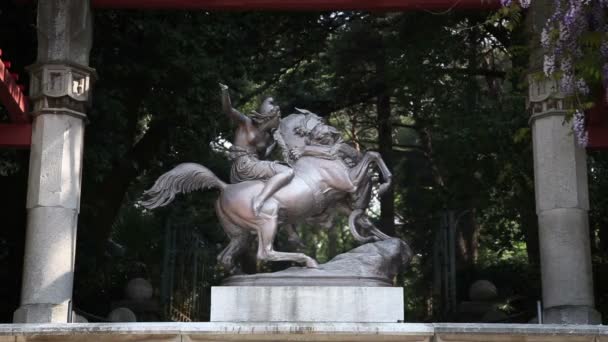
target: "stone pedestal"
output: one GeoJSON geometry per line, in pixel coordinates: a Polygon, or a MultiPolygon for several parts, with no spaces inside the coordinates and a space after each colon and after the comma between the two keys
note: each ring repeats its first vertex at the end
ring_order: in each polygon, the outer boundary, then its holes
{"type": "Polygon", "coordinates": [[[404,320],[404,305],[403,288],[397,287],[298,286],[222,286],[212,288],[211,301],[211,322],[218,322],[356,322],[360,323],[383,322],[398,322],[404,320]]]}
{"type": "Polygon", "coordinates": [[[352,323],[389,322],[398,322],[404,320],[404,303],[403,288],[392,286],[392,282],[397,273],[408,264],[412,254],[408,244],[396,237],[363,245],[340,255],[316,268],[292,267],[279,272],[233,276],[224,280],[223,286],[212,288],[211,301],[211,321],[220,322],[348,322],[352,323]]]}

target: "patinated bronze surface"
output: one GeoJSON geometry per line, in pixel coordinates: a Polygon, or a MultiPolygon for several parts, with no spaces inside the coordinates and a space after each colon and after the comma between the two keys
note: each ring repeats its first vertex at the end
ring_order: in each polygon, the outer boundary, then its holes
{"type": "Polygon", "coordinates": [[[222,282],[222,286],[345,286],[378,287],[393,286],[395,276],[407,266],[412,257],[412,253],[407,243],[397,238],[392,238],[384,240],[365,244],[345,253],[338,255],[318,268],[294,267],[271,273],[261,273],[250,275],[235,275],[227,278],[222,282]]]}
{"type": "Polygon", "coordinates": [[[183,163],[159,177],[154,186],[145,193],[149,198],[141,204],[151,209],[166,205],[172,201],[177,194],[202,189],[217,188],[221,191],[216,203],[216,212],[222,226],[230,239],[230,243],[218,256],[219,262],[230,272],[239,272],[234,259],[245,251],[251,239],[258,237],[257,259],[271,261],[294,261],[312,268],[318,268],[317,262],[305,254],[274,251],[273,244],[279,225],[323,222],[337,212],[347,214],[349,218],[349,227],[355,239],[363,243],[390,238],[372,224],[365,214],[371,198],[372,188],[371,167],[378,167],[384,181],[378,189],[381,195],[390,184],[392,175],[377,152],[360,152],[343,142],[339,132],[314,113],[302,109],[280,120],[280,111],[271,97],[265,100],[258,111],[247,116],[232,108],[226,87],[221,84],[223,111],[237,124],[234,142],[230,152],[232,163],[231,184],[226,184],[205,167],[194,163],[183,163]],[[266,160],[275,146],[280,146],[284,162],[266,160]]]}

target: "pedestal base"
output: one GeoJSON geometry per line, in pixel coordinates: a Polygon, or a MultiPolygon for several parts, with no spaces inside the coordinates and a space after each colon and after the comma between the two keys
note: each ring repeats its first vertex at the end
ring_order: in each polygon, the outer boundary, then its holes
{"type": "Polygon", "coordinates": [[[14,313],[13,318],[13,323],[68,323],[68,318],[69,308],[68,304],[28,304],[20,306],[14,313]]]}
{"type": "Polygon", "coordinates": [[[545,308],[543,315],[543,324],[569,324],[592,325],[602,324],[601,314],[592,307],[584,306],[557,306],[559,307],[545,308]]]}
{"type": "Polygon", "coordinates": [[[211,300],[211,322],[398,322],[404,320],[404,306],[403,287],[393,287],[294,286],[222,286],[212,287],[211,300]]]}

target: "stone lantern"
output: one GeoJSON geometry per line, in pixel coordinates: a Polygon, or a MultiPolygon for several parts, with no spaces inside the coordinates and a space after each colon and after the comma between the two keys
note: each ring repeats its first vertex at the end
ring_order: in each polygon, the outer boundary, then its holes
{"type": "Polygon", "coordinates": [[[91,87],[96,76],[95,69],[74,63],[65,62],[63,63],[35,64],[28,67],[31,75],[30,88],[30,98],[33,103],[33,109],[34,115],[41,114],[40,111],[47,111],[56,108],[67,108],[74,112],[70,114],[79,116],[84,115],[85,107],[91,100],[91,87]]]}

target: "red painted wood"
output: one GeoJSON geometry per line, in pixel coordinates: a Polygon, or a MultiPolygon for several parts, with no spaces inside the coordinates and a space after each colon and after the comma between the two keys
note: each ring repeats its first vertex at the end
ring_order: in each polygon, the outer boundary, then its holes
{"type": "Polygon", "coordinates": [[[494,9],[500,6],[499,0],[92,0],[93,7],[97,8],[162,9],[196,9],[219,10],[382,10],[425,10],[472,9],[494,9]]]}
{"type": "Polygon", "coordinates": [[[31,118],[27,115],[28,109],[28,103],[27,98],[24,94],[21,87],[16,83],[15,79],[8,69],[7,63],[0,60],[0,102],[8,111],[11,121],[16,123],[25,122],[29,122],[31,118]]]}
{"type": "Polygon", "coordinates": [[[605,150],[603,149],[608,149],[608,124],[603,126],[591,127],[588,128],[589,140],[587,148],[596,150],[599,149],[605,150]]]}
{"type": "Polygon", "coordinates": [[[587,148],[592,149],[608,149],[608,105],[603,95],[600,100],[596,101],[594,107],[587,111],[586,116],[588,137],[589,139],[587,148]]]}
{"type": "Polygon", "coordinates": [[[21,123],[17,124],[0,124],[0,148],[21,148],[25,149],[30,148],[31,143],[32,131],[32,125],[29,123],[21,123]]]}

